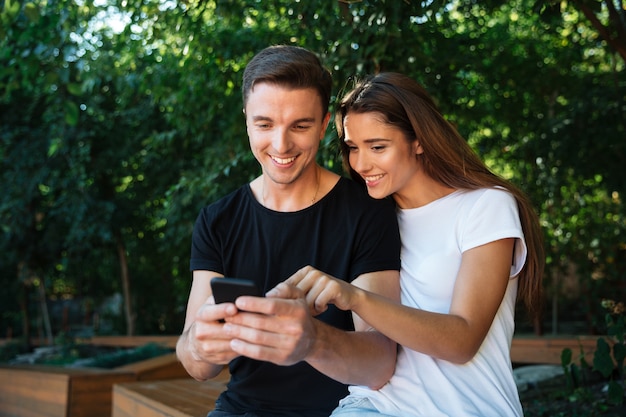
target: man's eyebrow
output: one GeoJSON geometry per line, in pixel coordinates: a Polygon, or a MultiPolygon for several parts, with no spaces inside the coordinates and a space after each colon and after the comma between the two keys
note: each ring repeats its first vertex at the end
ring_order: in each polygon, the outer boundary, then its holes
{"type": "Polygon", "coordinates": [[[266,116],[259,115],[257,116],[252,116],[253,121],[272,121],[272,119],[271,118],[266,116]]]}
{"type": "MultiPolygon", "coordinates": [[[[291,124],[308,123],[314,123],[316,122],[316,118],[312,117],[306,117],[308,118],[303,118],[294,120],[291,124]]],[[[271,117],[259,115],[257,116],[252,116],[253,121],[274,121],[271,117]]]]}
{"type": "Polygon", "coordinates": [[[307,117],[309,118],[304,118],[298,119],[293,122],[293,124],[306,123],[315,123],[316,121],[317,120],[313,117],[307,117]]]}

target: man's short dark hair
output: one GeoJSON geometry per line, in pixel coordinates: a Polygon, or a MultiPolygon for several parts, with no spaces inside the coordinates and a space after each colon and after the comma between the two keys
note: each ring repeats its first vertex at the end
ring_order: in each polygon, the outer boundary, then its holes
{"type": "Polygon", "coordinates": [[[320,96],[324,116],[328,111],[332,87],[332,78],[330,73],[322,64],[319,58],[313,53],[305,48],[288,45],[275,45],[265,48],[256,54],[246,67],[243,77],[242,91],[244,107],[252,90],[257,83],[266,82],[295,89],[311,88],[316,90],[320,96]]]}

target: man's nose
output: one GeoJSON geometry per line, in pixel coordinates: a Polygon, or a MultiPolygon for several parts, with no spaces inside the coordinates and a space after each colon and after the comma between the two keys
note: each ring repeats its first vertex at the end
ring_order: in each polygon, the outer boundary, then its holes
{"type": "Polygon", "coordinates": [[[285,152],[289,150],[291,145],[290,143],[289,136],[288,132],[284,129],[275,129],[272,135],[272,145],[275,150],[280,153],[285,152]]]}

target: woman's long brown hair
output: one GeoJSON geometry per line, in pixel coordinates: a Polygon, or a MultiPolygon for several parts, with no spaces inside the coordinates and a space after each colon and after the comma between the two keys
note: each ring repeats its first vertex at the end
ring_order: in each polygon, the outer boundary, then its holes
{"type": "Polygon", "coordinates": [[[424,153],[418,155],[427,174],[438,182],[452,188],[472,190],[482,188],[504,187],[516,198],[522,228],[528,251],[526,262],[519,275],[518,298],[523,301],[532,319],[539,320],[541,313],[543,284],[542,284],[545,262],[542,233],[537,215],[530,200],[523,192],[510,182],[492,172],[473,150],[453,125],[445,119],[425,89],[411,78],[398,73],[381,73],[357,83],[355,87],[342,99],[335,115],[335,123],[338,132],[344,167],[356,181],[363,181],[350,166],[348,161],[349,151],[344,141],[343,121],[348,113],[367,113],[374,112],[383,116],[388,124],[401,130],[409,141],[419,141],[424,153]]]}

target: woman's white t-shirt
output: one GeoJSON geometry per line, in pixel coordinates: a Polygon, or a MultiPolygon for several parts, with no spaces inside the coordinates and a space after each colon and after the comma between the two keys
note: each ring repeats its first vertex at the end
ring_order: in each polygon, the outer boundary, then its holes
{"type": "Polygon", "coordinates": [[[510,349],[514,328],[514,316],[517,286],[517,276],[525,262],[527,252],[515,198],[503,189],[481,189],[472,191],[457,191],[425,206],[413,209],[399,210],[398,217],[402,241],[401,264],[401,301],[405,305],[433,312],[448,313],[463,251],[503,238],[516,238],[515,251],[506,293],[484,342],[473,359],[461,365],[438,359],[400,346],[395,373],[387,384],[377,391],[361,386],[350,386],[350,396],[367,397],[382,413],[402,417],[414,416],[435,417],[441,416],[454,417],[474,416],[487,417],[522,417],[523,413],[511,367],[510,349]]]}

